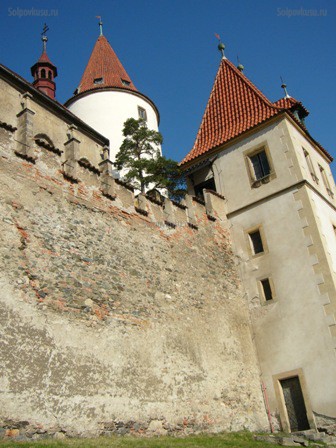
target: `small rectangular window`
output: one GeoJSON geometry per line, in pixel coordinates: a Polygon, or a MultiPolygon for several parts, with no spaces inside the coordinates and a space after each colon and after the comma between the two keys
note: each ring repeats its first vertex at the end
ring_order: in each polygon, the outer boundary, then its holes
{"type": "Polygon", "coordinates": [[[270,167],[265,150],[262,150],[249,157],[251,162],[252,167],[255,180],[259,180],[263,178],[264,178],[270,174],[270,167]]]}
{"type": "Polygon", "coordinates": [[[313,180],[317,183],[318,183],[318,179],[316,175],[314,167],[309,154],[308,151],[306,151],[303,147],[303,150],[304,154],[308,169],[310,173],[313,180]]]}
{"type": "Polygon", "coordinates": [[[145,109],[139,106],[138,107],[138,112],[139,118],[144,120],[147,121],[147,114],[145,109]]]}
{"type": "Polygon", "coordinates": [[[244,152],[244,156],[247,169],[252,189],[253,188],[258,188],[264,184],[269,183],[272,179],[276,178],[276,174],[273,168],[272,163],[271,156],[266,143],[265,145],[256,149],[248,150],[244,152]]]}
{"type": "Polygon", "coordinates": [[[269,278],[264,278],[266,279],[260,280],[264,300],[268,301],[273,300],[273,293],[271,285],[270,280],[269,278]]]}
{"type": "Polygon", "coordinates": [[[319,167],[319,168],[323,182],[328,194],[332,199],[334,195],[330,187],[330,186],[326,173],[324,169],[320,164],[319,167]]]}
{"type": "Polygon", "coordinates": [[[249,233],[250,243],[251,241],[251,246],[253,254],[256,254],[264,252],[264,249],[261,235],[259,229],[256,230],[249,233]]]}
{"type": "Polygon", "coordinates": [[[131,82],[130,84],[130,81],[123,79],[121,79],[122,84],[125,86],[130,86],[131,82]]]}

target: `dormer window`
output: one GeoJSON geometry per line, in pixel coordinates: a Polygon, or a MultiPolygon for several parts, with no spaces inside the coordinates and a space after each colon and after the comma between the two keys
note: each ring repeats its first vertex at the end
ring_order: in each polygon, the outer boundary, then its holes
{"type": "Polygon", "coordinates": [[[147,114],[145,109],[139,106],[138,107],[138,114],[139,118],[144,120],[147,121],[147,114]]]}
{"type": "Polygon", "coordinates": [[[121,79],[122,84],[127,87],[128,85],[129,87],[131,83],[130,82],[130,81],[123,79],[121,79]]]}
{"type": "Polygon", "coordinates": [[[94,79],[94,83],[95,85],[99,85],[104,83],[104,78],[102,77],[98,78],[96,78],[94,79]]]}

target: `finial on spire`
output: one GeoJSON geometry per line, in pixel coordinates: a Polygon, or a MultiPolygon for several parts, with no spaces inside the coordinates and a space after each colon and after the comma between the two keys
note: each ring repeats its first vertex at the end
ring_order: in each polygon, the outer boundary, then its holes
{"type": "Polygon", "coordinates": [[[282,77],[280,76],[281,81],[282,83],[281,88],[283,88],[285,93],[285,98],[291,98],[287,91],[287,86],[284,82],[282,77]]]}
{"type": "Polygon", "coordinates": [[[43,52],[46,52],[46,44],[48,40],[47,35],[46,37],[47,30],[48,32],[49,28],[46,24],[45,22],[41,35],[42,37],[41,39],[43,43],[43,52]]]}
{"type": "Polygon", "coordinates": [[[222,56],[223,59],[227,59],[226,58],[224,54],[225,46],[221,41],[221,39],[219,35],[215,33],[215,37],[217,38],[219,42],[218,46],[218,50],[221,52],[222,56]]]}
{"type": "Polygon", "coordinates": [[[243,72],[244,68],[243,64],[240,63],[239,57],[237,54],[237,63],[238,63],[237,67],[239,71],[243,72]]]}
{"type": "Polygon", "coordinates": [[[100,31],[100,36],[103,36],[103,23],[101,17],[102,16],[96,16],[97,19],[99,19],[99,23],[98,23],[100,31]]]}

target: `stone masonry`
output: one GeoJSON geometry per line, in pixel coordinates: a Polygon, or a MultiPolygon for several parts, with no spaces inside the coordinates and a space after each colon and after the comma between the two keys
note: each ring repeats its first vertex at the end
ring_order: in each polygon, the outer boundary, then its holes
{"type": "MultiPolygon", "coordinates": [[[[132,192],[109,177],[108,163],[81,157],[80,150],[73,151],[71,176],[63,168],[68,147],[32,138],[28,149],[18,153],[19,117],[6,123],[4,117],[0,117],[0,292],[0,434],[18,438],[72,435],[91,435],[117,433],[160,434],[249,429],[253,430],[268,429],[259,376],[259,370],[251,333],[247,307],[231,248],[223,200],[208,191],[205,207],[190,197],[180,206],[168,201],[162,205],[141,195],[136,201],[132,192]]],[[[53,118],[46,112],[44,136],[50,135],[53,118]]],[[[81,141],[80,134],[71,128],[65,141],[81,141]]],[[[37,111],[37,105],[31,104],[31,109],[37,111]]]]}

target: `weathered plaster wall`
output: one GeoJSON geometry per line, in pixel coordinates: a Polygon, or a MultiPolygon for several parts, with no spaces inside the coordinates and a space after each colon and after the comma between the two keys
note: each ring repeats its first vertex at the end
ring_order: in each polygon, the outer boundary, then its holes
{"type": "Polygon", "coordinates": [[[256,356],[251,337],[247,307],[238,278],[225,220],[208,220],[205,213],[196,213],[198,230],[185,226],[173,229],[135,212],[133,207],[118,207],[119,202],[106,199],[92,181],[90,186],[67,182],[54,162],[55,155],[42,148],[34,165],[14,154],[15,133],[0,129],[0,320],[0,410],[3,430],[20,437],[26,434],[65,431],[69,434],[148,432],[162,433],[176,431],[259,429],[267,427],[256,356]]]}

